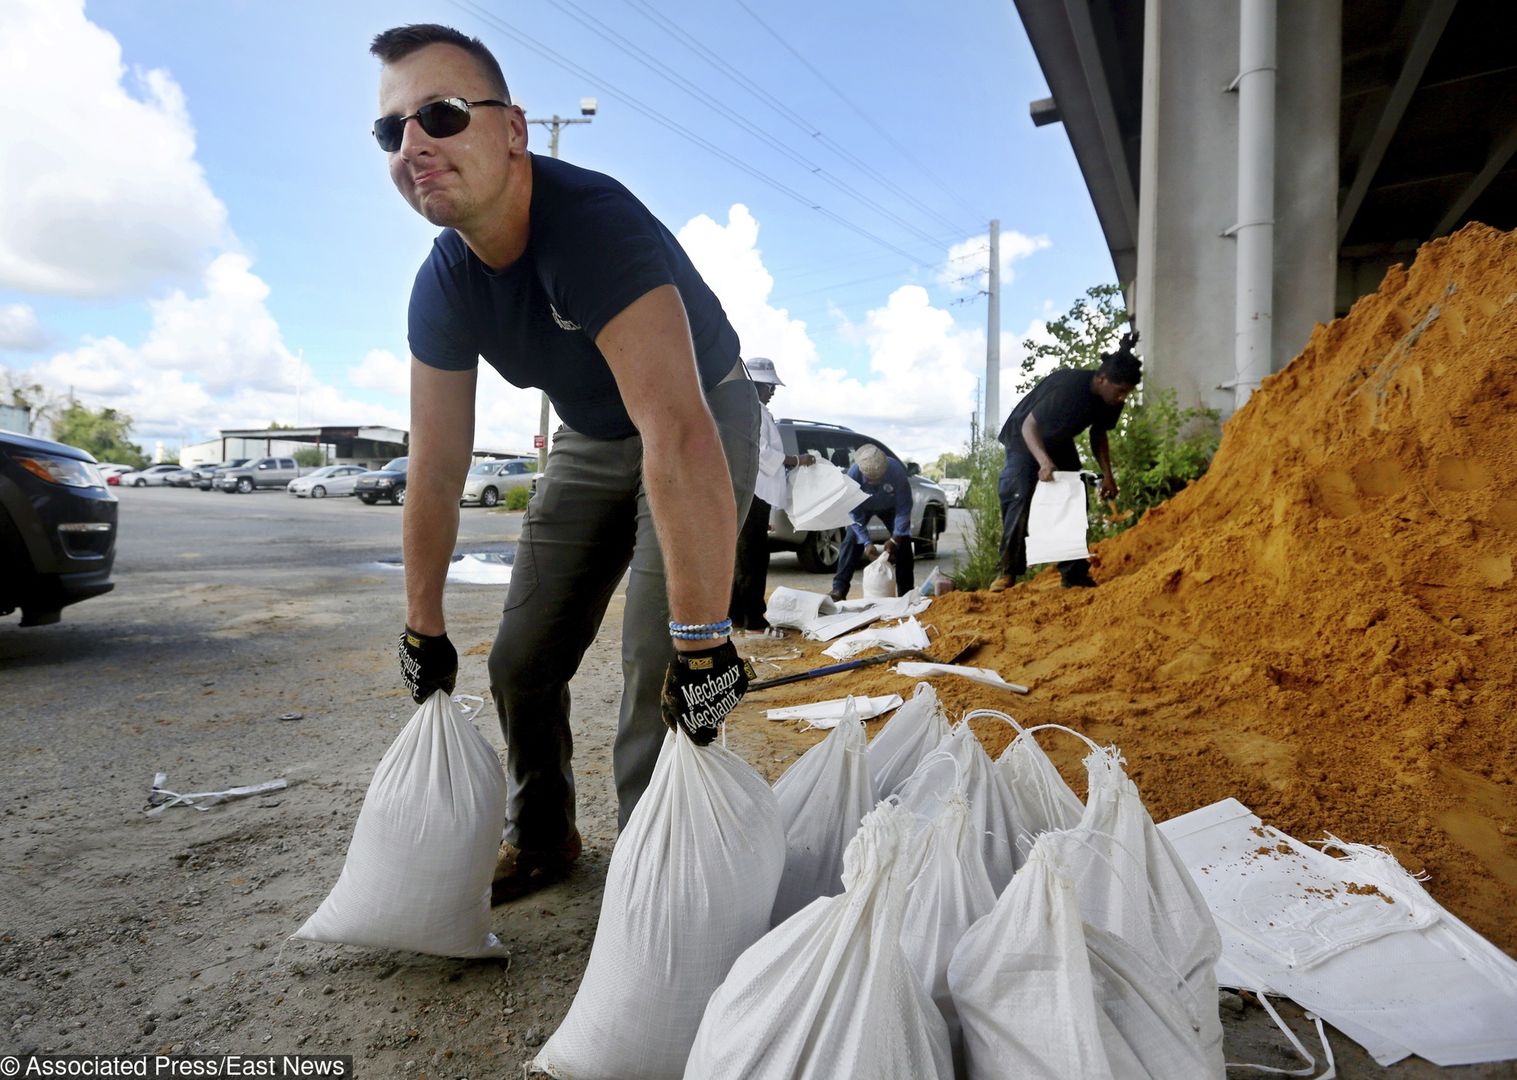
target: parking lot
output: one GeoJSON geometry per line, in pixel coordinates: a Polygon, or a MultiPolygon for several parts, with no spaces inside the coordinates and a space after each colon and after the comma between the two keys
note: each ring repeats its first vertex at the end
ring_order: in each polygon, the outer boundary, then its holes
{"type": "MultiPolygon", "coordinates": [[[[567,1009],[589,951],[616,824],[608,759],[620,686],[619,597],[573,685],[576,772],[586,856],[570,881],[524,903],[496,909],[493,927],[511,951],[510,962],[466,962],[285,941],[319,903],[339,872],[358,807],[381,755],[414,708],[400,685],[393,649],[404,615],[400,558],[402,509],[345,499],[303,500],[275,491],[242,495],[158,487],[122,490],[115,591],[66,609],[59,625],[21,630],[12,617],[0,626],[0,779],[8,796],[0,824],[0,1021],[17,1049],[219,1052],[316,1050],[356,1054],[366,1076],[515,1075],[567,1009]],[[150,817],[143,809],[156,772],[176,791],[204,791],[286,777],[288,789],[201,812],[180,807],[150,817]]],[[[502,586],[462,585],[449,588],[449,631],[461,654],[460,692],[487,694],[486,657],[503,597],[502,586]]],[[[523,514],[464,508],[457,551],[512,556],[523,514]]],[[[775,772],[794,750],[760,750],[766,720],[738,720],[753,729],[743,750],[762,771],[775,772]]],[[[829,578],[799,571],[793,553],[773,560],[770,583],[826,590],[829,578]]],[[[941,549],[950,570],[962,511],[955,511],[941,549]]],[[[787,642],[739,643],[750,651],[790,648],[787,642]]],[[[487,718],[480,727],[497,747],[500,733],[487,718]]],[[[921,560],[918,581],[935,564],[921,560]]]]}

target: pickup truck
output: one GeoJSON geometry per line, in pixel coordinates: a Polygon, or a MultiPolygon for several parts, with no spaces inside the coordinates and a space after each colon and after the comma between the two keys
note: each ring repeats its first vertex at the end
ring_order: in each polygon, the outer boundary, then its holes
{"type": "Polygon", "coordinates": [[[223,491],[229,493],[247,493],[256,489],[269,488],[285,489],[289,482],[298,478],[302,472],[292,457],[266,457],[249,462],[244,466],[223,470],[216,478],[216,485],[223,491]]]}

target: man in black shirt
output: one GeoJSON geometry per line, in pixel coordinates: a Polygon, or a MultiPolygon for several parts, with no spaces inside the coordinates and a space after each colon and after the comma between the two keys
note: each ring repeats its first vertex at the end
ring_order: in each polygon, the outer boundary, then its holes
{"type": "Polygon", "coordinates": [[[446,634],[442,593],[457,534],[459,497],[472,454],[479,356],[515,385],[543,388],[564,420],[526,514],[488,671],[507,746],[508,809],[492,897],[499,903],[562,878],[578,856],[568,685],[630,566],[622,634],[624,689],[612,762],[623,826],[650,779],[668,725],[706,744],[747,687],[747,670],[727,637],[736,522],[745,514],[757,469],[759,403],[740,360],[739,341],[717,300],[669,231],[623,186],[608,176],[528,153],[526,117],[511,100],[500,66],[481,42],[448,28],[424,23],[379,33],[370,49],[383,63],[376,135],[399,193],[428,221],[444,228],[416,278],[410,305],[411,427],[409,479],[403,529],[408,621],[399,646],[402,674],[416,702],[454,687],[458,657],[446,634]]]}
{"type": "MultiPolygon", "coordinates": [[[[989,588],[997,593],[1013,585],[1026,570],[1026,545],[1030,504],[1037,481],[1052,481],[1055,470],[1078,471],[1082,465],[1074,439],[1088,427],[1091,433],[1091,445],[1101,470],[1100,496],[1115,499],[1117,487],[1111,468],[1107,433],[1115,427],[1126,399],[1141,380],[1141,362],[1131,353],[1137,334],[1124,335],[1119,351],[1104,355],[1098,370],[1061,369],[1045,377],[1017,404],[998,436],[1006,455],[998,490],[1003,518],[999,575],[989,588]]],[[[1086,558],[1058,563],[1063,587],[1095,587],[1086,558]]]]}

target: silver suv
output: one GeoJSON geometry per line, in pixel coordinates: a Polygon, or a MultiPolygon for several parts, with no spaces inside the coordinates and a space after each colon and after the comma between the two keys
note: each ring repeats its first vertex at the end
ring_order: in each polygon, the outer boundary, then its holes
{"type": "MultiPolygon", "coordinates": [[[[777,421],[786,455],[812,454],[845,470],[853,463],[853,455],[860,446],[871,442],[893,458],[897,456],[882,441],[838,425],[815,421],[784,418],[777,421]]],[[[831,573],[836,570],[843,533],[842,529],[805,532],[797,531],[784,508],[775,507],[770,515],[769,550],[795,550],[802,569],[816,573],[831,573]]],[[[921,475],[917,464],[899,459],[906,467],[912,491],[911,524],[915,554],[928,557],[936,555],[938,539],[947,526],[948,497],[940,486],[921,475]]],[[[890,535],[888,530],[876,520],[870,523],[871,538],[882,543],[890,535]]]]}

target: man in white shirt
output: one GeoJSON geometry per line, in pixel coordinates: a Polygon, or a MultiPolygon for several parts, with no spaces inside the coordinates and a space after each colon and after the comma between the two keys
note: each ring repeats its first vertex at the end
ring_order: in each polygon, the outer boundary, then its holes
{"type": "Polygon", "coordinates": [[[766,636],[781,637],[784,632],[769,625],[765,617],[767,572],[769,559],[768,536],[771,507],[787,505],[786,470],[795,466],[814,464],[813,455],[786,455],[779,428],[768,407],[777,387],[785,384],[778,378],[773,360],[757,357],[744,362],[762,404],[758,471],[752,503],[738,536],[733,588],[729,614],[735,631],[741,630],[746,637],[766,636]]]}

